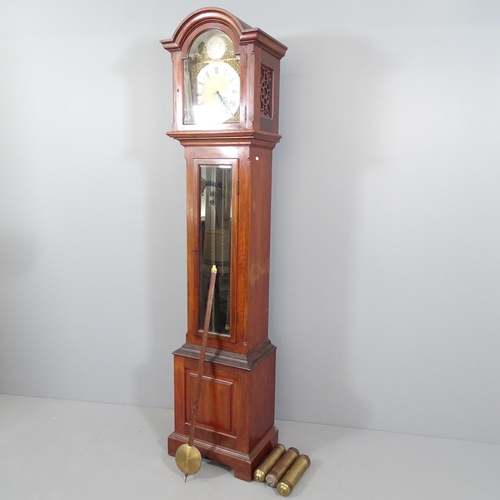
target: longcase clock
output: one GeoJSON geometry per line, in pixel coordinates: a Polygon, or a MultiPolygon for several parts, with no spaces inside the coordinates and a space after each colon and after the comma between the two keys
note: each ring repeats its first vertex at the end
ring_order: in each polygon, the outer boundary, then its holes
{"type": "Polygon", "coordinates": [[[174,456],[178,447],[188,439],[211,266],[218,266],[215,293],[211,314],[207,354],[202,382],[194,442],[203,456],[232,468],[236,477],[249,481],[258,463],[277,442],[278,431],[274,424],[276,349],[268,338],[268,322],[272,151],[280,139],[278,131],[280,59],[285,55],[286,47],[259,29],[250,27],[223,9],[207,8],[193,12],[179,25],[172,38],[160,42],[171,54],[173,66],[173,127],[169,135],[184,146],[187,172],[187,216],[188,328],[184,345],[174,352],[174,398],[175,430],[168,438],[168,453],[174,456]]]}

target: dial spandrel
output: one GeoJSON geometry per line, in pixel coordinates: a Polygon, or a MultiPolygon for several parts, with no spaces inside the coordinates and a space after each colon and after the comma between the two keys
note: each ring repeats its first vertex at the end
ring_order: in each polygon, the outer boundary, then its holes
{"type": "Polygon", "coordinates": [[[191,47],[188,58],[184,60],[184,123],[198,125],[234,123],[239,122],[240,96],[240,58],[235,54],[233,45],[229,37],[219,30],[208,30],[195,39],[191,47]]]}

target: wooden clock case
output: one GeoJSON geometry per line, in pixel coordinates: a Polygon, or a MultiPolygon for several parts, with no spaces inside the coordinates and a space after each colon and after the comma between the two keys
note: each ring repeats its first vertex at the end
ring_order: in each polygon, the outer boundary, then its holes
{"type": "Polygon", "coordinates": [[[272,151],[281,138],[278,133],[279,87],[280,60],[286,52],[286,47],[259,29],[250,27],[225,10],[212,8],[195,11],[179,25],[172,38],[160,43],[171,53],[173,68],[174,122],[169,136],[178,140],[184,146],[187,171],[187,259],[188,281],[188,328],[185,344],[174,352],[174,398],[175,430],[168,438],[168,453],[173,456],[179,446],[188,441],[193,398],[196,382],[201,340],[199,291],[200,285],[200,166],[230,164],[232,172],[232,203],[230,311],[230,335],[223,335],[210,333],[202,385],[194,443],[203,456],[233,469],[235,477],[250,481],[254,470],[261,460],[278,441],[278,431],[274,424],[275,404],[275,373],[276,349],[268,338],[268,320],[272,151]],[[186,124],[184,118],[184,62],[194,41],[202,33],[210,29],[220,30],[230,38],[240,59],[240,109],[238,122],[207,125],[186,124]]]}

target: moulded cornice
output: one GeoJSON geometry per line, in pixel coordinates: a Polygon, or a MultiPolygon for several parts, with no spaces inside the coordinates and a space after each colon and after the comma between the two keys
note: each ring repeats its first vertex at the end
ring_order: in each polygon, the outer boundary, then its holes
{"type": "Polygon", "coordinates": [[[200,25],[211,23],[218,23],[223,24],[231,28],[236,34],[239,39],[244,29],[251,27],[234,16],[226,10],[218,8],[203,8],[192,13],[183,20],[174,33],[172,39],[162,40],[161,42],[164,48],[170,52],[180,50],[185,40],[192,31],[200,25]]]}
{"type": "Polygon", "coordinates": [[[188,131],[174,131],[166,133],[168,136],[177,140],[184,146],[223,146],[227,145],[238,146],[249,146],[253,145],[271,149],[280,141],[282,135],[260,131],[251,130],[207,131],[196,131],[192,130],[188,131]]]}
{"type": "Polygon", "coordinates": [[[160,40],[163,46],[168,51],[172,52],[180,50],[189,34],[199,26],[214,23],[222,24],[228,26],[236,35],[242,45],[254,43],[266,49],[280,59],[286,54],[287,47],[263,31],[258,28],[253,28],[224,9],[216,8],[211,8],[207,9],[199,9],[191,14],[183,20],[174,33],[171,39],[160,40]]]}

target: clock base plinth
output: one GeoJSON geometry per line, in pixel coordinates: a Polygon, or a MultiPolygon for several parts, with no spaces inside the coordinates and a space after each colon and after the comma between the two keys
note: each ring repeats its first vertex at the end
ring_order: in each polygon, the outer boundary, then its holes
{"type": "MultiPolygon", "coordinates": [[[[236,478],[249,482],[253,479],[253,473],[259,464],[269,452],[278,442],[278,430],[274,425],[253,449],[249,454],[239,452],[220,446],[197,439],[194,440],[194,445],[200,452],[203,457],[232,469],[236,478]]],[[[167,438],[167,448],[169,456],[174,456],[179,446],[188,442],[188,436],[174,432],[167,438]]]]}
{"type": "MultiPolygon", "coordinates": [[[[278,441],[278,431],[274,424],[275,372],[276,349],[268,339],[246,355],[208,349],[206,353],[193,443],[200,452],[202,456],[233,469],[235,477],[248,481],[252,479],[253,471],[264,457],[278,441]]],[[[188,442],[191,428],[191,418],[198,373],[200,347],[192,344],[186,344],[174,353],[174,415],[175,425],[174,432],[168,437],[168,453],[174,456],[179,446],[188,442]]]]}

